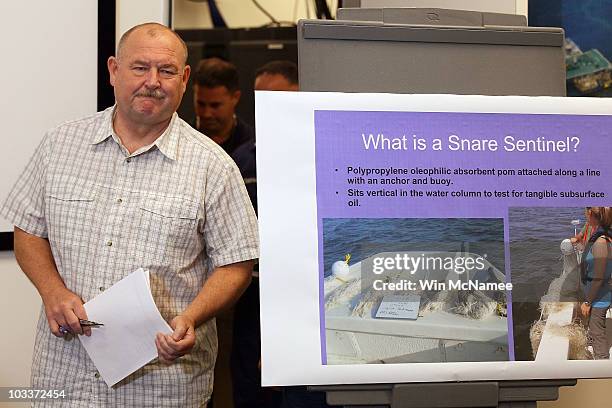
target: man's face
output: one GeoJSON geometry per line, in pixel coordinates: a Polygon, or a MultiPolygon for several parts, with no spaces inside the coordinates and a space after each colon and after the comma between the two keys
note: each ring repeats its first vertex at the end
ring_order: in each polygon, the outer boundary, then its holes
{"type": "Polygon", "coordinates": [[[240,98],[240,91],[230,92],[227,87],[223,86],[212,87],[212,88],[200,86],[196,84],[194,87],[194,109],[199,121],[199,129],[205,134],[212,137],[225,130],[233,126],[234,116],[236,106],[240,98]]]}
{"type": "Polygon", "coordinates": [[[108,65],[111,82],[113,86],[118,109],[123,118],[133,125],[153,125],[169,120],[178,107],[185,91],[190,72],[190,67],[184,65],[184,51],[179,41],[172,33],[160,31],[155,37],[151,37],[143,28],[130,34],[122,48],[120,56],[109,58],[108,65]]]}
{"type": "Polygon", "coordinates": [[[254,85],[254,90],[277,91],[298,91],[298,84],[291,84],[282,74],[276,74],[264,73],[256,77],[254,85]]]}

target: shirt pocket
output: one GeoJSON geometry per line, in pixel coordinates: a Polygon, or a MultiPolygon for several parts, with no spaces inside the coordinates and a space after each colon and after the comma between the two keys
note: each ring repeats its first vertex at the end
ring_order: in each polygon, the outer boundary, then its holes
{"type": "Polygon", "coordinates": [[[47,218],[50,242],[55,242],[59,249],[68,245],[75,246],[88,246],[92,240],[99,234],[99,224],[96,220],[96,206],[97,190],[95,185],[71,178],[61,184],[51,184],[46,191],[47,218]]]}
{"type": "Polygon", "coordinates": [[[173,197],[156,195],[143,197],[140,202],[140,221],[139,225],[142,241],[152,258],[163,264],[183,264],[186,256],[198,247],[197,221],[198,217],[198,203],[182,197],[173,197]]]}

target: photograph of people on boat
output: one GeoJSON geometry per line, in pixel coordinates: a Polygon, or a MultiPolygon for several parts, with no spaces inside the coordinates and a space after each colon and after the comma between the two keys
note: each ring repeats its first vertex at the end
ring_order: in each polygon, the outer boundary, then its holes
{"type": "Polygon", "coordinates": [[[553,207],[509,208],[510,250],[510,265],[513,287],[512,301],[515,353],[516,359],[543,362],[570,360],[609,360],[612,343],[612,316],[610,309],[612,298],[611,282],[612,270],[612,241],[610,230],[612,219],[612,207],[559,208],[553,207]]]}
{"type": "Polygon", "coordinates": [[[323,252],[322,257],[322,317],[326,327],[322,334],[327,364],[455,362],[482,361],[508,361],[509,357],[503,218],[323,218],[322,223],[323,252]]]}

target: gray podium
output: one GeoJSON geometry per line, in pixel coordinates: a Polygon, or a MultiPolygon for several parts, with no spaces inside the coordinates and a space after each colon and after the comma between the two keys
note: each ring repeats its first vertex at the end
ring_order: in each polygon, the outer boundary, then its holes
{"type": "MultiPolygon", "coordinates": [[[[473,94],[494,95],[565,96],[565,68],[563,48],[563,29],[528,27],[524,16],[437,9],[406,9],[386,8],[376,9],[346,8],[338,10],[338,20],[301,20],[298,25],[298,51],[300,90],[308,91],[473,94]]],[[[467,407],[535,408],[538,400],[557,400],[559,386],[575,386],[576,379],[562,380],[502,381],[322,386],[308,387],[314,391],[325,391],[329,405],[349,407],[436,408],[467,407]]]]}

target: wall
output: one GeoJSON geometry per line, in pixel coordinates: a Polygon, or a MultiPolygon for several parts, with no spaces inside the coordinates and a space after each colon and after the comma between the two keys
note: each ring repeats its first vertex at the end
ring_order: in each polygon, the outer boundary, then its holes
{"type": "MultiPolygon", "coordinates": [[[[33,350],[35,329],[40,309],[41,302],[36,290],[19,268],[14,258],[13,252],[0,252],[0,318],[2,322],[4,335],[0,338],[0,387],[8,387],[25,386],[29,385],[30,365],[33,350]]],[[[4,404],[0,401],[0,407],[7,406],[21,406],[16,404],[4,404]]]]}
{"type": "Polygon", "coordinates": [[[169,25],[169,0],[116,0],[116,40],[118,41],[121,35],[130,28],[138,24],[149,22],[157,22],[165,25],[169,25]]]}
{"type": "MultiPolygon", "coordinates": [[[[70,0],[55,2],[40,0],[22,1],[0,1],[0,16],[4,17],[0,29],[2,41],[3,64],[0,86],[4,100],[1,115],[4,135],[0,139],[0,201],[2,202],[43,136],[45,131],[61,122],[95,112],[96,108],[97,22],[97,9],[95,1],[70,0]]],[[[12,231],[12,225],[0,216],[0,231],[12,231]]]]}
{"type": "MultiPolygon", "coordinates": [[[[216,0],[217,5],[229,27],[258,27],[270,23],[270,19],[264,14],[249,0],[216,0]]],[[[205,2],[188,0],[175,0],[173,14],[173,27],[177,29],[202,28],[212,28],[208,7],[205,2]]],[[[258,0],[259,4],[271,14],[278,21],[284,23],[295,23],[298,19],[315,18],[314,6],[312,0],[258,0]]],[[[517,14],[527,15],[527,0],[515,0],[517,14]]],[[[340,0],[328,0],[328,4],[333,16],[340,0]]]]}
{"type": "MultiPolygon", "coordinates": [[[[4,130],[0,139],[0,202],[2,202],[47,129],[69,119],[91,114],[96,111],[97,19],[97,5],[96,1],[68,0],[53,2],[42,0],[0,1],[0,15],[4,16],[0,31],[2,40],[3,66],[0,81],[4,101],[0,113],[4,130]]],[[[41,302],[36,291],[19,269],[12,252],[0,252],[0,321],[4,332],[0,340],[0,387],[25,386],[29,384],[30,365],[34,339],[34,330],[38,317],[41,302]]],[[[12,225],[0,217],[0,231],[12,231],[12,225]]],[[[12,406],[1,402],[0,406],[12,406]]]]}
{"type": "MultiPolygon", "coordinates": [[[[270,23],[270,19],[263,13],[249,0],[216,0],[217,5],[229,27],[258,27],[270,23]]],[[[177,29],[202,28],[211,28],[212,24],[206,3],[184,0],[174,0],[173,26],[177,29]]],[[[314,7],[311,0],[258,0],[258,3],[278,21],[284,23],[295,23],[299,18],[315,18],[314,7]]],[[[331,12],[336,9],[338,0],[328,1],[331,12]]]]}

